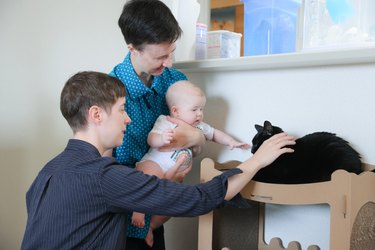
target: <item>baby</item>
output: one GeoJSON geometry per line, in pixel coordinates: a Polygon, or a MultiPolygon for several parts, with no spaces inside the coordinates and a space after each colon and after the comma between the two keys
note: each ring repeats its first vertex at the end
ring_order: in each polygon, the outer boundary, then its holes
{"type": "MultiPolygon", "coordinates": [[[[169,109],[171,117],[180,119],[189,124],[200,129],[203,133],[206,139],[230,147],[230,149],[236,148],[249,149],[250,145],[236,140],[229,135],[203,122],[203,112],[206,102],[206,97],[202,90],[197,86],[188,81],[179,81],[168,88],[166,95],[166,99],[169,109]]],[[[148,136],[148,142],[150,146],[150,150],[145,155],[136,165],[136,169],[150,175],[155,175],[161,178],[169,179],[175,175],[176,171],[182,171],[189,167],[192,161],[193,154],[191,149],[182,149],[170,152],[160,151],[157,149],[168,144],[173,140],[173,129],[177,125],[167,120],[165,115],[160,115],[154,125],[148,136]]],[[[133,212],[132,220],[132,224],[138,227],[144,227],[144,214],[133,212]]]]}

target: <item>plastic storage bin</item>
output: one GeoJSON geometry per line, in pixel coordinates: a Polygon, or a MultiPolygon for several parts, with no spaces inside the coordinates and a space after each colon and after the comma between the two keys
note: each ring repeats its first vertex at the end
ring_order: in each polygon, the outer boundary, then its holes
{"type": "Polygon", "coordinates": [[[212,31],[207,32],[207,59],[222,58],[233,58],[240,57],[241,44],[241,40],[242,34],[228,31],[226,30],[218,30],[212,31]]]}
{"type": "Polygon", "coordinates": [[[304,10],[303,33],[303,41],[302,50],[323,49],[333,49],[343,47],[375,46],[375,0],[310,0],[305,2],[304,10]]]}
{"type": "Polygon", "coordinates": [[[243,0],[244,4],[244,55],[247,56],[255,55],[274,54],[294,52],[296,49],[296,41],[297,13],[301,4],[301,0],[243,0]]]}

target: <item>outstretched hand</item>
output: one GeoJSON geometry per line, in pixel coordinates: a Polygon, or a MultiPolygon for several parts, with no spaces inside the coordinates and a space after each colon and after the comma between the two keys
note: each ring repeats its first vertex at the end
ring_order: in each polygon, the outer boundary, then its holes
{"type": "Polygon", "coordinates": [[[293,136],[288,135],[288,134],[284,132],[275,135],[270,138],[264,142],[263,143],[253,156],[252,159],[253,160],[257,162],[259,167],[262,168],[269,165],[270,164],[275,160],[282,154],[286,153],[290,153],[294,152],[294,150],[287,146],[293,145],[295,144],[295,140],[293,136]]]}
{"type": "Polygon", "coordinates": [[[246,143],[240,142],[234,140],[234,141],[229,143],[229,147],[232,151],[234,148],[238,148],[246,150],[251,148],[251,145],[246,143]]]}

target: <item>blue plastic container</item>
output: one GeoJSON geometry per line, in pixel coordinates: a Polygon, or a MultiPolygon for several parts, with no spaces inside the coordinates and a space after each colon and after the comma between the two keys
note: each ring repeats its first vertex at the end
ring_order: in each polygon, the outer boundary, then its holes
{"type": "Polygon", "coordinates": [[[244,4],[244,56],[274,54],[294,52],[296,49],[296,16],[302,0],[243,0],[244,4]]]}

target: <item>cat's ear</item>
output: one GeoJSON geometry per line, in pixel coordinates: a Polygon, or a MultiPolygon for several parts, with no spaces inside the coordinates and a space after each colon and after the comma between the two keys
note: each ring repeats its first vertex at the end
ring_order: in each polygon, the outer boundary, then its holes
{"type": "Polygon", "coordinates": [[[262,132],[263,128],[263,127],[257,124],[255,124],[255,128],[257,131],[258,132],[262,132]]]}
{"type": "Polygon", "coordinates": [[[264,123],[264,130],[267,135],[272,135],[273,131],[273,128],[271,123],[270,122],[266,120],[264,123]]]}

